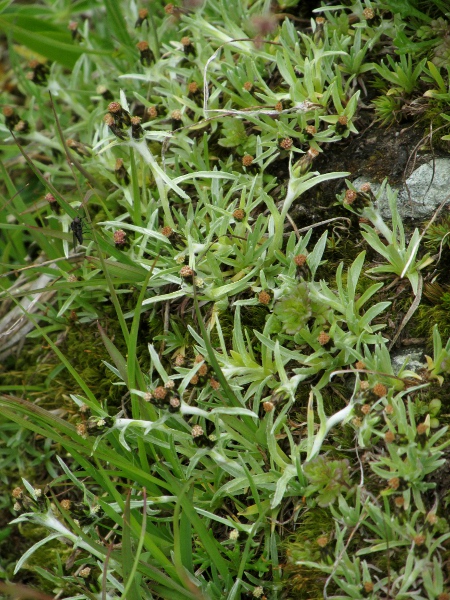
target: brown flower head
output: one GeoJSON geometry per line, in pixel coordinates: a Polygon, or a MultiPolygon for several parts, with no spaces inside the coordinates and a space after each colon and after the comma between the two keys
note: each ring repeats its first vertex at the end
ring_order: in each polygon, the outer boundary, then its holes
{"type": "Polygon", "coordinates": [[[344,200],[344,204],[350,205],[355,201],[357,197],[357,193],[353,190],[348,189],[345,194],[344,200]]]}
{"type": "Polygon", "coordinates": [[[380,383],[376,383],[373,387],[372,392],[373,390],[374,395],[380,398],[384,397],[387,395],[388,391],[385,385],[384,385],[380,383]]]}
{"type": "Polygon", "coordinates": [[[242,165],[245,167],[249,167],[253,163],[254,159],[253,155],[245,154],[242,159],[242,165]]]}
{"type": "Polygon", "coordinates": [[[113,237],[115,245],[118,246],[124,245],[126,242],[126,232],[120,229],[114,232],[113,237]]]}
{"type": "Polygon", "coordinates": [[[372,20],[374,18],[375,14],[374,10],[371,8],[365,8],[362,13],[364,19],[368,20],[372,20]]]}
{"type": "Polygon", "coordinates": [[[192,279],[195,274],[195,272],[192,268],[187,265],[184,265],[180,270],[180,275],[183,279],[188,280],[192,280],[192,279]]]}
{"type": "Polygon", "coordinates": [[[252,90],[253,86],[252,82],[248,81],[246,81],[243,85],[243,89],[246,91],[250,92],[252,90]]]}
{"type": "Polygon", "coordinates": [[[61,507],[65,510],[70,510],[72,502],[68,499],[62,499],[60,503],[61,507]]]}
{"type": "Polygon", "coordinates": [[[149,118],[155,118],[158,116],[158,112],[156,107],[155,106],[151,106],[147,108],[147,114],[149,118]]]}
{"type": "Polygon", "coordinates": [[[191,94],[195,94],[198,92],[199,88],[197,82],[193,81],[188,84],[188,93],[191,94]]]}
{"type": "Polygon", "coordinates": [[[322,331],[321,331],[317,339],[317,340],[321,346],[325,346],[330,341],[331,337],[326,332],[322,331]]]}
{"type": "Polygon", "coordinates": [[[216,390],[220,389],[220,384],[216,379],[212,378],[210,378],[209,383],[213,390],[218,391],[216,390]]]}
{"type": "Polygon", "coordinates": [[[274,109],[278,112],[282,112],[283,108],[283,105],[281,101],[279,101],[274,105],[274,109]]]}
{"type": "Polygon", "coordinates": [[[153,397],[158,400],[163,400],[166,398],[167,394],[167,390],[166,388],[162,386],[157,386],[153,391],[153,397]]]}
{"type": "Polygon", "coordinates": [[[293,139],[288,137],[281,140],[279,146],[285,150],[290,150],[293,145],[293,139]]]}
{"type": "Polygon", "coordinates": [[[293,259],[294,262],[297,267],[301,267],[304,266],[307,260],[307,256],[303,254],[301,254],[294,256],[293,259]]]}
{"type": "Polygon", "coordinates": [[[194,425],[191,431],[191,434],[193,438],[196,438],[201,436],[204,435],[204,432],[201,426],[199,425],[194,425]]]}
{"type": "Polygon", "coordinates": [[[320,537],[316,539],[316,542],[319,547],[323,548],[327,545],[329,540],[328,539],[326,536],[320,536],[320,537]]]}
{"type": "Polygon", "coordinates": [[[271,296],[268,292],[263,290],[258,295],[258,301],[262,304],[267,305],[269,304],[271,300],[271,296]]]}
{"type": "Polygon", "coordinates": [[[246,215],[245,211],[243,209],[239,208],[233,211],[233,217],[236,221],[241,222],[245,219],[246,215]]]}
{"type": "Polygon", "coordinates": [[[398,477],[394,477],[390,479],[389,478],[388,484],[389,488],[393,490],[397,490],[399,488],[400,484],[400,480],[398,477]]]}

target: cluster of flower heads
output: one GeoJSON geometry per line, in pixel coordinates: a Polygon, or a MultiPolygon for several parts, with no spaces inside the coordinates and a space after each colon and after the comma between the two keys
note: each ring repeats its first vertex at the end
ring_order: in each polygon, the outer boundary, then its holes
{"type": "Polygon", "coordinates": [[[108,113],[105,115],[104,120],[113,134],[120,139],[125,139],[125,133],[131,126],[131,134],[134,139],[139,139],[143,134],[143,129],[141,125],[141,117],[137,116],[132,116],[122,107],[120,103],[115,101],[108,104],[108,113]]]}

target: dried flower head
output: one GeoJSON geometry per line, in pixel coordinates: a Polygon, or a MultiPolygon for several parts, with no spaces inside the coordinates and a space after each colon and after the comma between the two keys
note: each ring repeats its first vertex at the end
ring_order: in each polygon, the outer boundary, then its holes
{"type": "Polygon", "coordinates": [[[374,587],[374,586],[373,582],[369,581],[365,581],[363,584],[364,590],[366,594],[370,594],[373,591],[374,587]]]}
{"type": "Polygon", "coordinates": [[[117,115],[121,113],[122,109],[122,107],[120,103],[114,101],[114,102],[109,103],[107,110],[113,115],[117,115]]]}
{"type": "Polygon", "coordinates": [[[317,131],[316,127],[312,125],[308,125],[305,129],[306,133],[311,136],[315,135],[317,132],[317,131]]]}
{"type": "Polygon", "coordinates": [[[25,134],[29,132],[29,123],[25,120],[20,119],[14,127],[14,131],[16,132],[25,134]]]}
{"type": "Polygon", "coordinates": [[[213,390],[218,391],[216,390],[220,389],[220,384],[216,379],[212,378],[210,378],[209,383],[213,390]]]}
{"type": "Polygon", "coordinates": [[[338,123],[342,126],[347,126],[348,124],[348,117],[345,115],[340,115],[338,118],[338,123]]]}
{"type": "Polygon", "coordinates": [[[439,520],[438,516],[434,513],[431,512],[427,514],[426,521],[431,525],[435,525],[437,524],[439,520]]]}
{"type": "Polygon", "coordinates": [[[86,567],[82,569],[81,569],[79,573],[79,575],[83,578],[88,578],[91,572],[91,568],[90,567],[86,567]]]}
{"type": "Polygon", "coordinates": [[[173,15],[176,10],[175,6],[171,3],[168,3],[164,8],[165,13],[169,15],[173,15]]]}
{"type": "Polygon", "coordinates": [[[203,356],[199,354],[197,355],[196,355],[194,359],[194,363],[198,364],[199,363],[203,362],[205,360],[203,356]]]}
{"type": "Polygon", "coordinates": [[[77,282],[78,280],[77,276],[73,274],[69,274],[67,278],[67,281],[71,283],[77,282]]]}
{"type": "Polygon", "coordinates": [[[171,118],[176,121],[178,121],[182,120],[182,113],[180,109],[176,109],[171,112],[171,118]]]}
{"type": "Polygon", "coordinates": [[[178,410],[181,405],[181,403],[180,398],[173,396],[175,397],[170,398],[169,403],[170,407],[175,410],[178,410]]]}
{"type": "Polygon", "coordinates": [[[191,431],[191,434],[193,438],[196,438],[201,436],[204,435],[204,432],[201,426],[199,425],[194,425],[191,431]]]}
{"type": "Polygon", "coordinates": [[[235,529],[232,529],[229,534],[229,539],[232,541],[237,541],[237,540],[239,537],[239,531],[235,529]]]}
{"type": "Polygon", "coordinates": [[[364,193],[367,193],[371,191],[371,188],[370,183],[365,183],[360,186],[360,191],[364,193]]]}
{"type": "Polygon", "coordinates": [[[405,501],[403,496],[398,496],[394,499],[394,503],[397,508],[403,508],[405,501]]]}
{"type": "Polygon", "coordinates": [[[242,165],[245,167],[249,167],[253,163],[254,159],[253,155],[245,154],[242,159],[242,165]]]}
{"type": "Polygon", "coordinates": [[[321,346],[327,345],[331,338],[330,335],[323,331],[321,331],[317,339],[317,340],[321,346]]]}
{"type": "Polygon", "coordinates": [[[175,385],[175,382],[172,380],[168,380],[164,385],[165,388],[169,390],[170,390],[174,389],[175,385]]]}
{"type": "Polygon", "coordinates": [[[162,386],[157,386],[153,391],[153,395],[155,399],[159,400],[163,400],[166,398],[167,394],[167,390],[166,388],[162,386]]]}
{"type": "Polygon", "coordinates": [[[282,112],[283,108],[283,105],[281,101],[279,101],[274,105],[274,109],[278,112],[282,112]]]}
{"type": "Polygon", "coordinates": [[[51,204],[56,203],[57,201],[53,194],[49,193],[48,192],[45,196],[45,200],[51,204]]]}
{"type": "Polygon", "coordinates": [[[258,586],[254,588],[252,593],[253,597],[257,598],[261,598],[264,592],[264,590],[262,586],[258,586]]]}
{"type": "Polygon", "coordinates": [[[126,242],[126,232],[120,229],[114,232],[113,237],[115,245],[118,246],[124,245],[126,242]]]}
{"type": "Polygon", "coordinates": [[[316,542],[319,547],[323,548],[327,545],[329,540],[328,539],[326,536],[320,536],[320,537],[316,539],[316,542]]]}
{"type": "Polygon", "coordinates": [[[174,232],[172,228],[168,226],[164,226],[161,230],[162,235],[163,235],[168,238],[170,238],[174,232]]]}
{"type": "Polygon", "coordinates": [[[197,372],[199,376],[200,377],[204,377],[208,372],[208,367],[206,364],[202,364],[198,370],[197,372]]]}
{"type": "Polygon", "coordinates": [[[276,15],[267,11],[265,14],[255,15],[252,17],[251,22],[252,27],[254,30],[258,39],[257,41],[261,42],[261,38],[263,38],[269,35],[274,32],[277,27],[278,23],[276,15]]]}
{"type": "Polygon", "coordinates": [[[180,354],[177,354],[174,360],[174,364],[179,367],[183,366],[185,362],[185,358],[184,355],[180,354]]]}
{"type": "Polygon", "coordinates": [[[195,272],[192,268],[187,265],[184,265],[180,270],[180,275],[183,279],[187,280],[191,280],[195,276],[195,272]]]}
{"type": "Polygon", "coordinates": [[[355,201],[357,197],[357,193],[354,190],[348,189],[345,194],[344,200],[344,204],[350,205],[355,201]]]}
{"type": "Polygon", "coordinates": [[[371,408],[370,404],[365,404],[361,406],[361,412],[365,415],[369,414],[371,408]]]}
{"type": "Polygon", "coordinates": [[[389,488],[393,490],[397,490],[399,488],[400,484],[400,480],[398,477],[394,477],[388,480],[388,484],[389,488]]]}
{"type": "Polygon", "coordinates": [[[271,300],[271,296],[268,292],[263,290],[258,295],[258,300],[261,304],[266,305],[268,305],[269,304],[271,300]]]}
{"type": "Polygon", "coordinates": [[[395,434],[391,431],[389,431],[385,433],[384,438],[386,444],[393,443],[395,439],[395,434]]]}
{"type": "Polygon", "coordinates": [[[14,113],[14,109],[10,106],[4,106],[2,110],[3,115],[8,118],[11,117],[14,113]]]}
{"type": "Polygon", "coordinates": [[[365,363],[361,361],[357,361],[355,364],[355,368],[359,370],[365,370],[366,368],[366,367],[365,363]]]}
{"type": "Polygon", "coordinates": [[[64,500],[61,500],[60,504],[63,509],[68,511],[69,510],[70,510],[72,504],[71,500],[67,499],[62,499],[64,500]]]}
{"type": "Polygon", "coordinates": [[[294,256],[293,259],[294,262],[297,267],[303,267],[305,264],[307,260],[307,256],[303,254],[301,254],[294,256]]]}
{"type": "Polygon", "coordinates": [[[199,381],[199,376],[196,374],[194,374],[192,378],[190,380],[190,384],[193,385],[197,385],[199,381]]]}
{"type": "Polygon", "coordinates": [[[198,91],[199,87],[197,83],[197,82],[193,81],[195,82],[190,82],[188,85],[188,93],[191,94],[196,94],[198,91]]]}
{"type": "Polygon", "coordinates": [[[323,25],[326,21],[327,20],[323,17],[319,16],[315,19],[317,25],[323,25]]]}
{"type": "Polygon", "coordinates": [[[393,406],[388,404],[389,405],[386,405],[384,410],[387,415],[392,415],[394,412],[394,408],[393,406]]]}
{"type": "Polygon", "coordinates": [[[22,496],[23,492],[22,488],[18,487],[17,487],[12,490],[12,497],[16,499],[20,499],[22,496]]]}
{"type": "Polygon", "coordinates": [[[253,86],[252,82],[248,81],[246,81],[243,85],[243,89],[246,91],[250,92],[252,90],[253,86]]]}
{"type": "Polygon", "coordinates": [[[144,401],[149,402],[153,399],[153,394],[150,392],[146,392],[143,397],[144,401]]]}
{"type": "Polygon", "coordinates": [[[365,391],[369,389],[370,385],[368,381],[360,381],[360,389],[361,391],[365,391]]]}
{"type": "Polygon", "coordinates": [[[419,546],[423,545],[425,543],[426,539],[426,538],[424,535],[420,534],[413,536],[413,540],[416,545],[419,546]]]}
{"type": "Polygon", "coordinates": [[[236,221],[241,222],[245,219],[246,215],[245,211],[243,209],[239,208],[238,208],[233,211],[233,217],[236,221]]]}
{"type": "Polygon", "coordinates": [[[262,405],[265,412],[271,412],[274,410],[275,406],[273,402],[269,401],[265,401],[262,405]]]}
{"type": "Polygon", "coordinates": [[[372,20],[374,18],[375,14],[374,10],[371,8],[365,8],[362,13],[364,19],[368,20],[372,20]]]}
{"type": "Polygon", "coordinates": [[[417,426],[417,434],[422,436],[427,434],[428,430],[428,425],[425,423],[419,423],[417,426]]]}
{"type": "Polygon", "coordinates": [[[158,116],[158,112],[156,107],[155,106],[151,106],[147,108],[147,114],[149,118],[155,118],[158,116]]]}
{"type": "Polygon", "coordinates": [[[87,428],[85,424],[83,423],[79,423],[78,425],[77,423],[76,430],[77,434],[84,438],[88,437],[87,436],[87,428]]]}
{"type": "Polygon", "coordinates": [[[284,149],[285,150],[289,150],[293,146],[293,142],[292,138],[288,137],[289,138],[284,138],[284,139],[280,141],[280,147],[284,149]]]}
{"type": "Polygon", "coordinates": [[[187,36],[183,36],[180,41],[182,45],[186,47],[191,45],[191,39],[187,36]]]}
{"type": "Polygon", "coordinates": [[[372,390],[375,396],[381,398],[386,396],[388,392],[386,386],[380,383],[376,383],[373,388],[372,390]]]}

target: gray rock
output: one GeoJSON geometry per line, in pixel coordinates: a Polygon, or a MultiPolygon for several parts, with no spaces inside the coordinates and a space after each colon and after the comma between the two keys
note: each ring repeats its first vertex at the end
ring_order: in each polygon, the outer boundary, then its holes
{"type": "MultiPolygon", "coordinates": [[[[391,186],[398,191],[397,204],[400,215],[402,219],[408,218],[418,220],[424,220],[431,217],[436,209],[447,196],[450,204],[450,158],[435,158],[433,175],[433,161],[420,165],[408,178],[405,185],[398,187],[391,186]]],[[[390,213],[385,193],[378,201],[378,208],[383,218],[390,218],[390,213]]],[[[363,183],[370,183],[372,189],[376,196],[380,187],[379,183],[372,182],[362,176],[352,182],[358,190],[363,183]]]]}
{"type": "Polygon", "coordinates": [[[405,362],[408,359],[406,370],[417,372],[423,368],[425,364],[424,353],[425,349],[423,346],[415,349],[405,348],[392,352],[391,357],[392,366],[395,374],[397,375],[405,362]]]}

